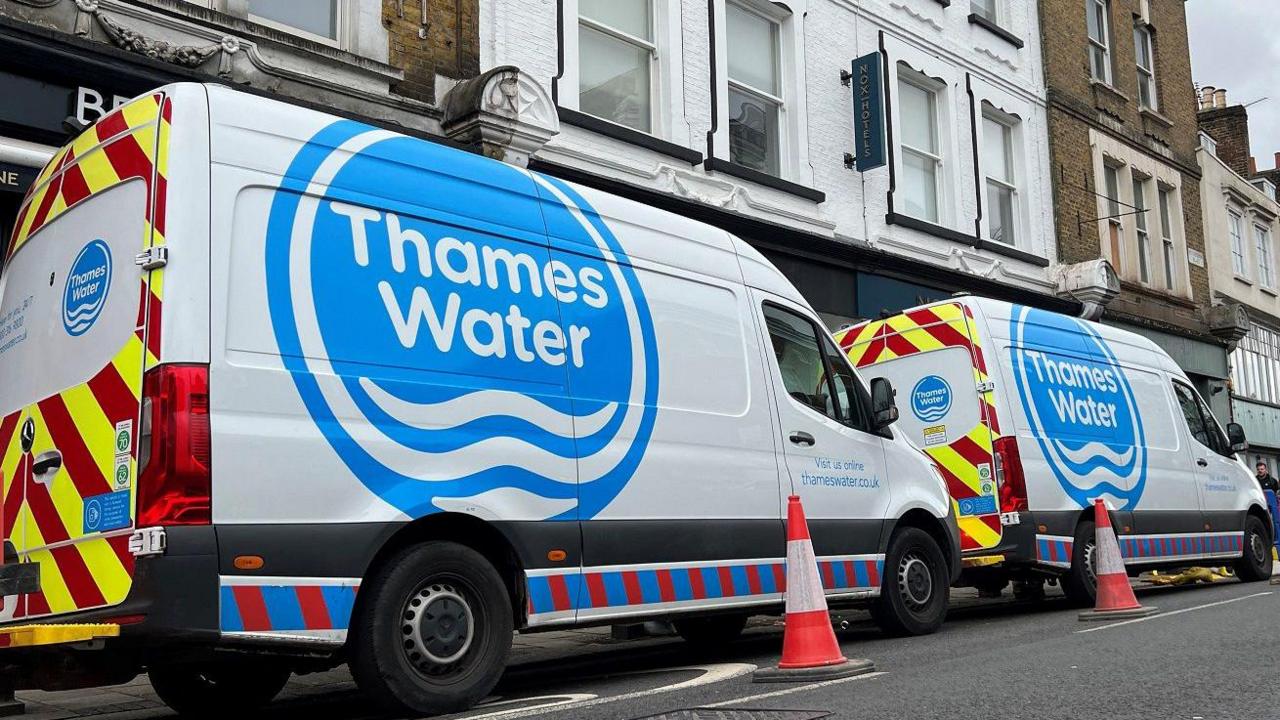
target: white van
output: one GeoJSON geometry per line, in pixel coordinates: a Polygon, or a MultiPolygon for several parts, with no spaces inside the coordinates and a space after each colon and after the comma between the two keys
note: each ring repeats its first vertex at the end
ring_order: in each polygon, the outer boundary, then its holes
{"type": "Polygon", "coordinates": [[[1224,433],[1188,379],[1165,352],[1140,335],[1081,319],[995,300],[960,296],[837,332],[840,345],[862,373],[887,377],[907,394],[898,429],[933,458],[943,471],[958,514],[966,569],[961,582],[995,590],[1016,579],[1016,587],[1037,595],[1046,579],[1062,580],[1064,592],[1079,604],[1093,605],[1094,498],[1108,501],[1129,572],[1192,564],[1233,564],[1241,580],[1256,581],[1271,576],[1271,525],[1261,489],[1236,453],[1246,448],[1243,430],[1233,422],[1224,433]]]}
{"type": "Polygon", "coordinates": [[[712,643],[734,638],[750,613],[779,611],[784,583],[786,497],[801,495],[831,602],[868,602],[885,628],[900,633],[930,633],[942,622],[959,560],[958,535],[942,476],[926,457],[893,431],[893,389],[882,379],[866,389],[796,289],[757,252],[722,230],[442,145],[213,86],[182,84],[162,88],[107,116],[56,155],[26,199],[0,284],[0,470],[4,479],[5,565],[0,569],[1,623],[110,623],[122,630],[101,652],[75,652],[48,666],[35,651],[0,650],[0,660],[27,686],[119,682],[146,668],[160,696],[178,710],[242,709],[272,698],[292,671],[349,662],[360,685],[389,708],[421,714],[462,708],[486,696],[502,673],[513,631],[669,617],[690,641],[712,643]]]}

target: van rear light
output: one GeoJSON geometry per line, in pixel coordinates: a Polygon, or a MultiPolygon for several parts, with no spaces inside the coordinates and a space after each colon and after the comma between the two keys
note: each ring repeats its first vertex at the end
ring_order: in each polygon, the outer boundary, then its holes
{"type": "Polygon", "coordinates": [[[999,488],[1000,508],[1002,513],[1008,513],[1028,510],[1029,506],[1027,497],[1025,479],[1016,437],[1006,436],[996,440],[993,445],[994,453],[995,474],[999,488]]]}
{"type": "Polygon", "coordinates": [[[211,523],[211,468],[208,369],[206,365],[160,365],[144,376],[141,426],[139,437],[139,455],[137,527],[189,525],[206,525],[211,523]]]}

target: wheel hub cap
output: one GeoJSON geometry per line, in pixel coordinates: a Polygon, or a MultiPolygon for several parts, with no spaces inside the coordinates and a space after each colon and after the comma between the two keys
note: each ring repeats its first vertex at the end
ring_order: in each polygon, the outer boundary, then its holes
{"type": "Polygon", "coordinates": [[[464,597],[454,588],[446,584],[431,584],[417,591],[406,603],[402,619],[402,631],[405,654],[411,663],[421,671],[430,673],[439,672],[463,657],[471,645],[474,632],[474,620],[472,611],[464,597]]]}
{"type": "Polygon", "coordinates": [[[899,566],[898,581],[900,591],[903,598],[914,608],[919,608],[928,604],[932,596],[933,578],[928,566],[923,559],[913,554],[905,556],[899,566]]]}
{"type": "Polygon", "coordinates": [[[1261,564],[1265,563],[1267,551],[1265,544],[1262,537],[1256,533],[1250,533],[1250,540],[1251,550],[1256,561],[1261,564]]]}

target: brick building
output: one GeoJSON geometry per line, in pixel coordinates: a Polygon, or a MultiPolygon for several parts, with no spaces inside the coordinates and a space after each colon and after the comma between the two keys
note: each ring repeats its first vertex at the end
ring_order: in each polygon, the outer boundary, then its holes
{"type": "Polygon", "coordinates": [[[1107,258],[1119,279],[1119,292],[1106,306],[1101,320],[1144,334],[1167,351],[1190,376],[1221,417],[1226,417],[1227,344],[1236,328],[1212,308],[1201,212],[1197,114],[1198,104],[1192,80],[1183,0],[1040,0],[1041,31],[1049,111],[1049,129],[1059,258],[1065,265],[1107,258]]]}
{"type": "Polygon", "coordinates": [[[173,81],[219,82],[429,137],[445,135],[442,91],[479,72],[477,0],[370,1],[353,0],[0,0],[0,91],[6,100],[0,107],[0,232],[6,237],[19,200],[39,168],[80,125],[91,122],[134,95],[173,81]]]}

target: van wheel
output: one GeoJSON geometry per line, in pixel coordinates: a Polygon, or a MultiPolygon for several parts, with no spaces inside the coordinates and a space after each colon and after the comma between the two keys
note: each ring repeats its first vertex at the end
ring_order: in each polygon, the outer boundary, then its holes
{"type": "Polygon", "coordinates": [[[167,706],[184,717],[206,718],[221,718],[238,714],[252,714],[271,701],[284,687],[291,675],[289,668],[283,664],[258,662],[247,658],[229,662],[203,665],[184,664],[172,665],[158,665],[149,669],[149,680],[156,693],[167,706]]]}
{"type": "Polygon", "coordinates": [[[1265,525],[1257,516],[1247,515],[1244,534],[1243,556],[1233,565],[1237,575],[1243,582],[1254,582],[1266,580],[1271,577],[1273,561],[1269,536],[1265,525]]]}
{"type": "Polygon", "coordinates": [[[882,630],[891,635],[921,635],[935,632],[944,621],[949,603],[948,569],[942,552],[934,539],[922,530],[912,527],[904,527],[895,533],[890,542],[886,557],[881,593],[871,607],[872,617],[882,630]]]}
{"type": "Polygon", "coordinates": [[[360,611],[354,622],[349,643],[351,672],[360,688],[382,707],[394,713],[429,715],[465,710],[480,701],[493,689],[502,674],[512,642],[513,614],[509,596],[500,575],[485,557],[470,548],[452,542],[429,542],[403,550],[391,559],[361,589],[360,611]]]}
{"type": "Polygon", "coordinates": [[[736,640],[745,628],[748,619],[746,615],[735,614],[679,619],[673,622],[676,631],[689,645],[698,650],[716,650],[736,640]]]}
{"type": "Polygon", "coordinates": [[[1061,583],[1063,591],[1072,607],[1093,607],[1096,603],[1096,578],[1095,569],[1096,535],[1094,520],[1084,520],[1079,523],[1076,529],[1073,541],[1071,568],[1063,577],[1061,583]]]}

